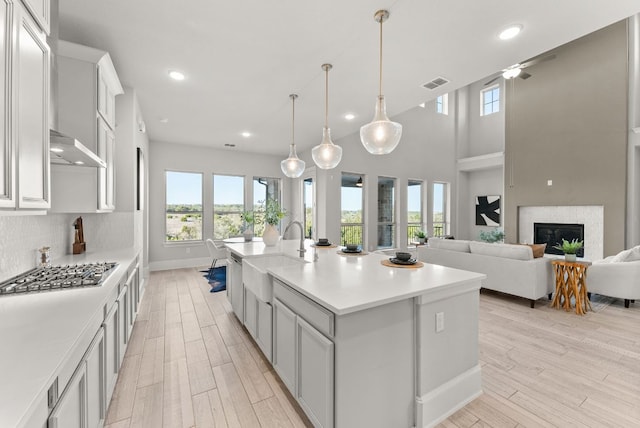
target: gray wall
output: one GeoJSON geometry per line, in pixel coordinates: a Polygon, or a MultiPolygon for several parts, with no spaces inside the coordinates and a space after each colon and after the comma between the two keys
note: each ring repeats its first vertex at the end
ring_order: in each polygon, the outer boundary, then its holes
{"type": "Polygon", "coordinates": [[[517,241],[518,206],[545,205],[604,205],[604,256],[616,253],[625,247],[625,216],[627,152],[627,40],[626,23],[622,22],[555,49],[556,58],[533,66],[526,70],[533,75],[528,80],[514,79],[507,84],[507,116],[505,162],[505,230],[508,241],[517,241]],[[546,186],[549,179],[553,180],[553,187],[546,186]]]}

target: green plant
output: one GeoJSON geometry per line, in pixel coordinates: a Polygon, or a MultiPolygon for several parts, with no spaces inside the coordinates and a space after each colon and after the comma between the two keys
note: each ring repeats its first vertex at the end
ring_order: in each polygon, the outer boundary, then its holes
{"type": "Polygon", "coordinates": [[[560,250],[564,252],[564,254],[576,254],[583,246],[583,240],[574,239],[570,242],[563,238],[562,240],[562,244],[558,243],[557,245],[553,246],[553,248],[560,250]]]}
{"type": "Polygon", "coordinates": [[[426,236],[425,232],[419,229],[419,230],[416,231],[414,235],[416,236],[414,237],[421,239],[426,238],[426,236]]]}
{"type": "Polygon", "coordinates": [[[253,211],[242,211],[241,216],[242,220],[248,225],[253,224],[257,221],[256,217],[253,211]]]}
{"type": "Polygon", "coordinates": [[[282,218],[286,216],[286,210],[282,209],[277,201],[273,199],[267,199],[264,208],[264,220],[266,224],[277,225],[282,218]]]}
{"type": "Polygon", "coordinates": [[[503,241],[505,235],[503,229],[497,228],[489,231],[481,231],[479,236],[481,240],[485,242],[492,243],[503,241]]]}

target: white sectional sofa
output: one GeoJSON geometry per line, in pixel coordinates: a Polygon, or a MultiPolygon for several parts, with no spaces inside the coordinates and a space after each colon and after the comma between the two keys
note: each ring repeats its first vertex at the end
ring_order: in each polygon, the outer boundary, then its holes
{"type": "Polygon", "coordinates": [[[616,298],[624,299],[625,307],[629,307],[630,302],[640,298],[640,245],[631,249],[625,250],[614,256],[608,257],[602,260],[596,261],[587,269],[587,288],[588,292],[616,298]]]}
{"type": "Polygon", "coordinates": [[[542,257],[534,258],[532,247],[525,245],[518,245],[460,240],[436,239],[430,239],[427,246],[418,248],[418,257],[420,261],[486,274],[486,278],[481,287],[529,299],[532,309],[536,299],[551,295],[554,291],[553,273],[551,265],[551,259],[542,257]]]}

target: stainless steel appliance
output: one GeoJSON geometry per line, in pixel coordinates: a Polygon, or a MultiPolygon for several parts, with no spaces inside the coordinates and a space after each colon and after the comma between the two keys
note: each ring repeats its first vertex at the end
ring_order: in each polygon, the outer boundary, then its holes
{"type": "Polygon", "coordinates": [[[104,280],[116,265],[118,264],[114,262],[96,262],[71,265],[40,267],[31,270],[0,283],[0,295],[10,295],[23,293],[77,288],[91,286],[100,286],[104,280]]]}

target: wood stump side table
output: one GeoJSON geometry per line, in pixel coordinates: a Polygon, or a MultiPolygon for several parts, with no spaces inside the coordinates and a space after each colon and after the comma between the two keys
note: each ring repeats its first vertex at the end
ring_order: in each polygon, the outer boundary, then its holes
{"type": "Polygon", "coordinates": [[[555,282],[556,288],[554,298],[552,302],[552,307],[557,308],[562,308],[567,311],[571,310],[571,297],[575,297],[575,308],[577,314],[582,315],[592,308],[587,295],[587,288],[586,284],[587,274],[587,269],[590,264],[589,262],[572,262],[561,260],[552,260],[552,264],[555,276],[555,282]]]}

